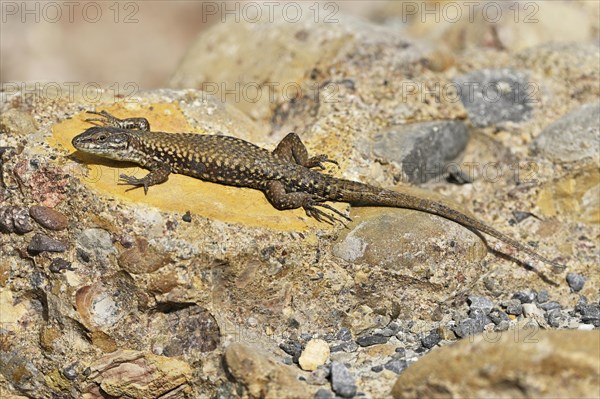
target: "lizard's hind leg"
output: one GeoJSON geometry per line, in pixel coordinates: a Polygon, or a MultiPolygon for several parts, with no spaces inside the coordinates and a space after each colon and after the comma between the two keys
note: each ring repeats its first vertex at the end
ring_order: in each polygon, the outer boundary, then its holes
{"type": "Polygon", "coordinates": [[[273,152],[273,155],[290,162],[309,168],[319,167],[321,169],[325,169],[322,163],[325,162],[329,162],[338,165],[338,163],[334,160],[329,159],[324,153],[313,157],[309,157],[305,146],[297,134],[293,132],[291,132],[281,140],[277,147],[273,152]]]}
{"type": "Polygon", "coordinates": [[[347,221],[352,221],[349,217],[329,205],[324,203],[325,199],[312,194],[300,192],[287,192],[284,185],[280,181],[272,180],[266,183],[264,191],[265,195],[271,204],[277,209],[282,210],[304,208],[307,215],[314,218],[318,221],[333,224],[338,221],[344,224],[343,220],[336,218],[336,216],[325,212],[317,207],[325,208],[347,221]]]}

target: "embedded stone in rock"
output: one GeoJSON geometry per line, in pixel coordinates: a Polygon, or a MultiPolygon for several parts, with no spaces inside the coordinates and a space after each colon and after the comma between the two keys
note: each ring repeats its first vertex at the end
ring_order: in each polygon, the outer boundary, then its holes
{"type": "Polygon", "coordinates": [[[119,350],[95,361],[90,367],[91,372],[87,378],[90,383],[85,389],[84,398],[94,398],[110,395],[110,397],[147,399],[165,397],[187,397],[191,390],[189,385],[192,378],[192,370],[189,364],[181,360],[132,350],[119,350]]]}
{"type": "Polygon", "coordinates": [[[7,133],[10,136],[16,137],[29,134],[38,130],[35,120],[30,112],[26,112],[15,108],[4,110],[0,115],[0,130],[7,133]]]}
{"type": "Polygon", "coordinates": [[[233,377],[247,389],[249,395],[254,398],[277,399],[290,398],[304,398],[312,397],[312,389],[306,384],[299,381],[292,368],[269,358],[267,354],[262,353],[249,345],[237,342],[228,346],[224,355],[226,366],[233,377]]]}
{"type": "Polygon", "coordinates": [[[328,360],[330,353],[329,345],[324,340],[320,339],[314,339],[309,341],[303,351],[299,358],[299,363],[300,367],[304,370],[311,371],[316,370],[320,366],[324,364],[328,360]]]}
{"type": "Polygon", "coordinates": [[[392,162],[398,164],[410,182],[421,183],[445,174],[449,171],[449,163],[457,159],[464,150],[469,140],[469,133],[466,125],[459,121],[436,121],[432,122],[423,122],[404,125],[393,126],[376,135],[373,140],[372,151],[374,156],[386,162],[392,162]]]}
{"type": "Polygon", "coordinates": [[[149,245],[145,239],[141,237],[136,237],[136,245],[120,254],[118,258],[118,262],[119,266],[130,273],[134,274],[151,273],[161,268],[170,262],[171,258],[166,254],[161,253],[149,245]]]}
{"type": "Polygon", "coordinates": [[[532,97],[531,83],[527,72],[511,69],[484,69],[460,76],[455,79],[461,100],[467,111],[472,124],[477,127],[483,127],[492,126],[504,122],[519,122],[529,119],[533,109],[532,104],[537,100],[532,97]]]}
{"type": "Polygon", "coordinates": [[[30,216],[39,224],[47,229],[56,231],[65,229],[68,225],[68,220],[66,216],[60,212],[48,207],[44,206],[32,206],[29,210],[30,216]]]}
{"type": "Polygon", "coordinates": [[[579,274],[575,273],[569,272],[566,277],[567,282],[573,292],[580,292],[584,285],[586,280],[585,277],[579,274]]]}
{"type": "Polygon", "coordinates": [[[555,161],[572,162],[594,157],[598,156],[600,137],[600,102],[582,105],[554,122],[545,128],[533,142],[531,148],[535,151],[555,161]]]}
{"type": "Polygon", "coordinates": [[[220,340],[220,331],[217,323],[215,319],[209,311],[199,306],[192,306],[174,312],[168,313],[166,319],[167,328],[169,329],[168,339],[163,351],[163,355],[172,357],[195,352],[209,352],[215,350],[220,340]]]}
{"type": "Polygon", "coordinates": [[[7,206],[5,207],[0,207],[0,232],[5,233],[10,233],[25,234],[33,230],[33,225],[25,207],[7,206]]]}
{"type": "Polygon", "coordinates": [[[598,381],[597,377],[600,373],[600,331],[587,332],[575,331],[554,331],[536,330],[535,340],[531,341],[529,334],[498,334],[498,340],[491,340],[485,334],[444,347],[432,351],[406,369],[397,379],[392,391],[393,398],[438,397],[574,397],[596,397],[598,393],[598,381]]]}
{"type": "Polygon", "coordinates": [[[38,254],[45,251],[50,252],[64,252],[67,248],[65,244],[57,240],[40,233],[34,235],[27,248],[30,253],[34,254],[38,254]]]}

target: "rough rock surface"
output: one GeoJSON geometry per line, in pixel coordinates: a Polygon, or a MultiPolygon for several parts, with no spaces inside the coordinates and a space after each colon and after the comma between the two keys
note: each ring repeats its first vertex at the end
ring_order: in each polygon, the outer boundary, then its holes
{"type": "Polygon", "coordinates": [[[562,331],[548,331],[532,330],[527,334],[517,335],[507,332],[498,336],[483,335],[434,351],[409,368],[398,378],[392,392],[394,398],[435,397],[506,397],[521,398],[544,397],[584,397],[599,391],[600,365],[597,360],[600,356],[600,332],[562,331]]]}
{"type": "MultiPolygon", "coordinates": [[[[388,397],[397,378],[450,343],[479,334],[529,334],[540,329],[592,330],[600,327],[599,183],[598,165],[588,160],[560,162],[531,150],[533,140],[562,116],[599,98],[598,41],[569,44],[537,43],[533,48],[502,39],[515,53],[482,36],[451,51],[409,35],[417,26],[380,25],[340,15],[340,24],[314,23],[310,17],[296,23],[220,23],[205,32],[174,76],[174,83],[200,87],[203,82],[234,83],[280,83],[272,100],[255,103],[205,91],[164,89],[138,93],[127,101],[114,101],[110,88],[99,92],[95,102],[81,95],[49,98],[33,90],[3,95],[0,107],[0,385],[3,394],[48,399],[99,395],[104,386],[112,397],[199,397],[240,398],[292,391],[303,397],[353,395],[368,398],[388,397]],[[567,265],[567,269],[556,274],[511,248],[441,218],[408,210],[335,206],[354,219],[347,227],[315,222],[302,210],[276,211],[260,192],[206,183],[177,174],[145,193],[117,184],[120,172],[142,177],[146,172],[132,165],[94,158],[74,151],[70,139],[90,126],[85,111],[104,109],[120,117],[147,116],[154,130],[234,135],[270,149],[290,130],[297,130],[311,154],[325,153],[341,165],[329,165],[325,173],[393,189],[406,185],[407,174],[398,163],[372,155],[377,136],[404,126],[454,126],[461,138],[468,125],[468,141],[449,152],[441,140],[414,140],[411,153],[452,161],[471,183],[455,185],[442,174],[424,184],[419,194],[465,210],[547,256],[567,265]],[[521,71],[536,88],[530,109],[503,102],[510,120],[477,127],[453,89],[457,77],[502,70],[521,71]],[[313,371],[302,370],[297,363],[311,341],[317,341],[328,358],[313,371]],[[292,82],[301,94],[278,90],[292,82]]],[[[558,335],[555,346],[569,348],[570,336],[558,335]]],[[[483,103],[486,121],[495,118],[494,109],[483,103]]],[[[592,12],[580,26],[597,26],[592,12]]],[[[578,365],[570,362],[563,375],[578,372],[578,365]]],[[[530,29],[555,29],[543,21],[530,29]]],[[[503,33],[527,28],[503,26],[503,33]]],[[[505,94],[513,85],[494,86],[505,94]]],[[[597,391],[587,390],[583,396],[597,396],[597,391]]],[[[487,22],[481,32],[494,31],[487,22]]]]}

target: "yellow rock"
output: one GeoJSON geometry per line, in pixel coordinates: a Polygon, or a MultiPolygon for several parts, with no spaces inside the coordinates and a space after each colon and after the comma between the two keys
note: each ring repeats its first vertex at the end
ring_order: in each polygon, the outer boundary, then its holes
{"type": "Polygon", "coordinates": [[[308,342],[299,359],[299,364],[302,369],[307,371],[311,371],[316,370],[320,366],[324,364],[328,360],[330,353],[329,345],[324,340],[320,339],[313,339],[308,342]]]}
{"type": "Polygon", "coordinates": [[[538,196],[537,205],[545,216],[559,216],[571,218],[573,220],[590,224],[600,224],[600,171],[596,165],[590,165],[571,174],[554,181],[549,182],[544,185],[538,196]]]}

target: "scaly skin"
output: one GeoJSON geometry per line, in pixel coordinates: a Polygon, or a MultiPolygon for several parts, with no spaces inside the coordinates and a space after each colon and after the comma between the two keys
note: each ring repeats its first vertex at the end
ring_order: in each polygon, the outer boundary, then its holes
{"type": "Polygon", "coordinates": [[[541,261],[561,270],[563,266],[540,255],[533,250],[481,221],[441,203],[407,192],[386,190],[357,182],[331,177],[315,171],[315,167],[323,168],[322,162],[335,162],[322,155],[309,158],[305,147],[296,133],[289,133],[272,152],[240,139],[228,136],[175,133],[151,132],[149,122],[144,118],[118,119],[103,111],[99,113],[91,112],[102,117],[86,120],[103,124],[88,129],[73,139],[72,143],[77,150],[116,160],[134,162],[151,171],[142,179],[124,175],[119,176],[125,183],[148,190],[150,186],[166,182],[170,173],[177,173],[220,184],[257,189],[262,191],[273,206],[279,210],[292,209],[303,207],[308,215],[322,221],[333,223],[336,217],[319,208],[324,208],[349,221],[348,217],[325,203],[325,201],[345,202],[356,206],[380,206],[412,209],[438,215],[480,232],[488,234],[541,261]]]}

